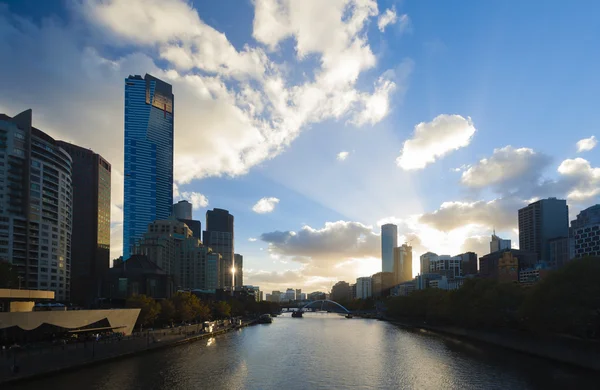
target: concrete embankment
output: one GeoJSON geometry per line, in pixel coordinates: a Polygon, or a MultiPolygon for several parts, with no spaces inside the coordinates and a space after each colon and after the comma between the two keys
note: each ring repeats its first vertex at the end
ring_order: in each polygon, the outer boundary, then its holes
{"type": "Polygon", "coordinates": [[[0,357],[0,385],[43,376],[72,371],[83,367],[129,357],[135,355],[214,337],[231,331],[257,323],[257,321],[246,321],[240,325],[221,328],[209,333],[202,333],[198,325],[193,325],[176,328],[148,331],[120,340],[109,340],[97,342],[80,343],[32,349],[26,349],[15,351],[4,351],[0,357]],[[12,370],[15,365],[19,368],[17,374],[12,370]]]}
{"type": "Polygon", "coordinates": [[[593,370],[600,371],[600,342],[579,339],[567,336],[555,335],[534,334],[526,332],[511,330],[493,330],[471,329],[448,326],[440,326],[384,319],[401,326],[453,336],[481,342],[556,361],[593,370]]]}

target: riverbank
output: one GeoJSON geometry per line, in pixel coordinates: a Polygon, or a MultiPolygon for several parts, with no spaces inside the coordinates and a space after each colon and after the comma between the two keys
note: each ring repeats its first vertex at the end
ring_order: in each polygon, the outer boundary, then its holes
{"type": "Polygon", "coordinates": [[[121,340],[108,340],[104,342],[94,342],[70,344],[35,350],[26,350],[10,353],[4,352],[0,359],[0,385],[73,371],[88,366],[100,364],[141,354],[210,338],[251,325],[258,324],[257,320],[248,320],[239,325],[225,327],[209,333],[202,333],[199,325],[193,325],[176,328],[147,331],[121,340]],[[18,373],[14,373],[11,369],[15,364],[19,369],[18,373]]]}
{"type": "Polygon", "coordinates": [[[471,329],[449,326],[440,326],[383,318],[381,319],[406,328],[416,329],[448,335],[489,344],[531,355],[595,371],[600,371],[600,343],[595,341],[588,341],[565,336],[536,334],[505,329],[501,330],[493,330],[471,329]]]}

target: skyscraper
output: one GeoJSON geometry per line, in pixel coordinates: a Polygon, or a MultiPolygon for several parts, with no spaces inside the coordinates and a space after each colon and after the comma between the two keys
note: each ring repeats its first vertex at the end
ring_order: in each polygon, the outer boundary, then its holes
{"type": "Polygon", "coordinates": [[[178,219],[184,219],[191,220],[192,218],[192,204],[186,200],[181,200],[177,203],[173,204],[173,210],[172,214],[178,219]]]}
{"type": "Polygon", "coordinates": [[[565,200],[561,200],[556,198],[548,198],[532,203],[518,211],[519,239],[519,249],[523,251],[536,253],[537,261],[548,261],[550,256],[550,240],[561,237],[568,237],[569,233],[568,216],[568,207],[565,200]]]}
{"type": "Polygon", "coordinates": [[[381,237],[382,259],[382,272],[394,272],[394,248],[397,247],[397,226],[392,224],[386,224],[381,226],[381,237]]]}
{"type": "Polygon", "coordinates": [[[237,291],[239,288],[240,290],[243,285],[243,256],[240,254],[234,254],[234,266],[235,270],[234,277],[234,285],[237,291]]]}
{"type": "Polygon", "coordinates": [[[101,156],[88,149],[62,141],[57,141],[58,145],[68,152],[72,159],[73,215],[71,270],[71,300],[79,304],[88,306],[93,303],[95,299],[101,296],[101,276],[108,270],[110,262],[110,225],[111,203],[111,165],[101,156]]]}
{"type": "Polygon", "coordinates": [[[72,186],[72,157],[51,137],[32,126],[32,110],[27,110],[12,118],[0,113],[0,163],[2,167],[0,177],[0,261],[8,261],[17,267],[23,288],[32,289],[53,290],[58,301],[70,301],[72,210],[73,197],[72,186]]]}
{"type": "Polygon", "coordinates": [[[203,233],[203,241],[204,245],[209,246],[215,252],[221,254],[221,264],[219,268],[220,273],[219,278],[219,287],[225,289],[233,289],[232,270],[234,266],[234,217],[227,210],[215,208],[206,212],[206,229],[203,233]]]}
{"type": "Polygon", "coordinates": [[[173,191],[174,97],[172,91],[172,86],[146,73],[144,78],[138,75],[125,78],[125,103],[124,188],[123,259],[127,260],[136,243],[146,231],[148,224],[154,221],[167,219],[171,214],[173,191]]]}
{"type": "Polygon", "coordinates": [[[394,283],[398,284],[412,279],[412,247],[406,244],[403,245],[394,249],[394,283]]]}
{"type": "Polygon", "coordinates": [[[507,249],[511,249],[511,240],[509,240],[503,239],[496,235],[494,230],[494,232],[491,237],[490,246],[490,253],[492,253],[498,251],[507,249]]]}

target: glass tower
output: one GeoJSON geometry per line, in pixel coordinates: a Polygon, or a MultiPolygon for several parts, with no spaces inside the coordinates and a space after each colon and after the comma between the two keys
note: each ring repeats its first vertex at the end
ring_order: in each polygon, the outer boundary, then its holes
{"type": "Polygon", "coordinates": [[[173,198],[173,156],[174,134],[174,98],[171,85],[147,74],[143,78],[138,75],[128,77],[125,81],[124,156],[124,192],[123,257],[124,261],[131,255],[137,242],[147,230],[150,223],[156,220],[165,220],[170,216],[173,198]]]}
{"type": "Polygon", "coordinates": [[[394,248],[397,247],[397,226],[392,224],[386,224],[381,227],[381,237],[382,259],[382,272],[394,272],[394,248]]]}

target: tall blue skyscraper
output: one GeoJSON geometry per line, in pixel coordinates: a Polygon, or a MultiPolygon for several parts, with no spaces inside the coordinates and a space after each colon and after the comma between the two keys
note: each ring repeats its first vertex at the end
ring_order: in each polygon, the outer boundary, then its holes
{"type": "Polygon", "coordinates": [[[381,226],[381,237],[382,259],[382,272],[394,272],[394,250],[397,246],[397,226],[392,224],[386,224],[381,226]]]}
{"type": "Polygon", "coordinates": [[[125,79],[124,158],[124,212],[123,235],[123,259],[129,258],[136,243],[147,230],[148,224],[156,220],[164,220],[170,216],[173,199],[173,156],[174,134],[174,98],[171,85],[147,74],[143,78],[139,75],[131,76],[125,79]]]}

